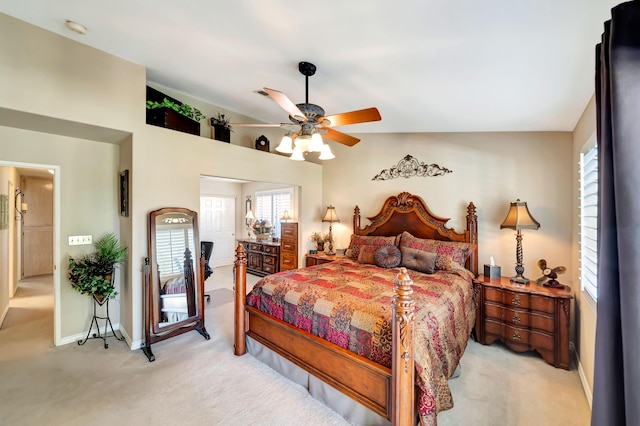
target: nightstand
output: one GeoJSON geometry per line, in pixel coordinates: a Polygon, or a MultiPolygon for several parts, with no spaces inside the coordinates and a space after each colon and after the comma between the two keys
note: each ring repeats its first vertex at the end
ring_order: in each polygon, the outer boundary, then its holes
{"type": "Polygon", "coordinates": [[[306,267],[313,266],[330,262],[340,259],[344,259],[344,255],[338,255],[340,254],[332,255],[328,255],[324,253],[319,253],[315,254],[308,254],[304,257],[306,258],[305,263],[306,267]]]}
{"type": "Polygon", "coordinates": [[[535,350],[550,364],[560,368],[569,369],[569,352],[570,301],[572,297],[570,287],[558,288],[550,288],[537,285],[533,281],[528,285],[512,283],[508,277],[489,279],[481,275],[473,282],[477,287],[476,335],[480,343],[487,345],[499,340],[503,341],[509,348],[520,352],[535,350]]]}

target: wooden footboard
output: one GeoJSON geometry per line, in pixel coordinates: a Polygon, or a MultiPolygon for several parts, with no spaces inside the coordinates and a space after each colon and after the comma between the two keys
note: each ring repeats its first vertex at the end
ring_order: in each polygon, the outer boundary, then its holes
{"type": "Polygon", "coordinates": [[[414,306],[412,282],[404,267],[396,279],[395,296],[392,303],[394,311],[392,329],[392,369],[389,369],[331,343],[265,314],[256,309],[246,306],[246,254],[241,244],[236,250],[235,273],[235,312],[234,353],[239,356],[246,353],[246,335],[251,337],[318,378],[331,385],[356,401],[391,421],[393,425],[415,425],[414,366],[413,346],[414,338],[414,306]]]}

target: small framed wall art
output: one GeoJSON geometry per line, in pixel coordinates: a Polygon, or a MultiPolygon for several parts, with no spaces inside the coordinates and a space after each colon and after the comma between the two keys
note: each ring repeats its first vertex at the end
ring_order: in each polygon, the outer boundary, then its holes
{"type": "Polygon", "coordinates": [[[129,170],[125,170],[120,172],[119,180],[120,200],[120,215],[124,217],[129,217],[129,170]]]}

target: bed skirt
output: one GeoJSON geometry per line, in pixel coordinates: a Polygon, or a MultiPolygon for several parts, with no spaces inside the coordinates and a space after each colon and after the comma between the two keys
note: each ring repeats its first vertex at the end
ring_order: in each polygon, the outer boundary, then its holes
{"type": "Polygon", "coordinates": [[[379,426],[390,426],[391,422],[337,390],[271,350],[247,335],[246,339],[248,352],[263,363],[277,371],[278,373],[306,389],[312,397],[333,410],[352,424],[356,425],[379,426]]]}

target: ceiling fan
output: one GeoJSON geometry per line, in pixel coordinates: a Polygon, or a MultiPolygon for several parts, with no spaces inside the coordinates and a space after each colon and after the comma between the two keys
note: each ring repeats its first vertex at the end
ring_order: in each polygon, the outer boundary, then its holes
{"type": "Polygon", "coordinates": [[[314,75],[316,71],[316,66],[308,62],[300,62],[298,66],[299,72],[305,76],[305,103],[294,104],[287,95],[279,91],[265,87],[259,93],[269,97],[288,113],[291,123],[269,124],[247,123],[231,123],[232,126],[261,127],[280,127],[287,128],[290,132],[283,137],[281,144],[275,149],[280,152],[292,154],[291,159],[304,161],[303,152],[320,152],[319,160],[335,158],[331,152],[329,146],[323,143],[324,138],[349,146],[355,145],[361,140],[336,130],[332,127],[377,121],[381,120],[380,112],[375,107],[326,116],[324,109],[317,105],[310,103],[308,98],[309,88],[308,83],[309,77],[314,75]]]}

